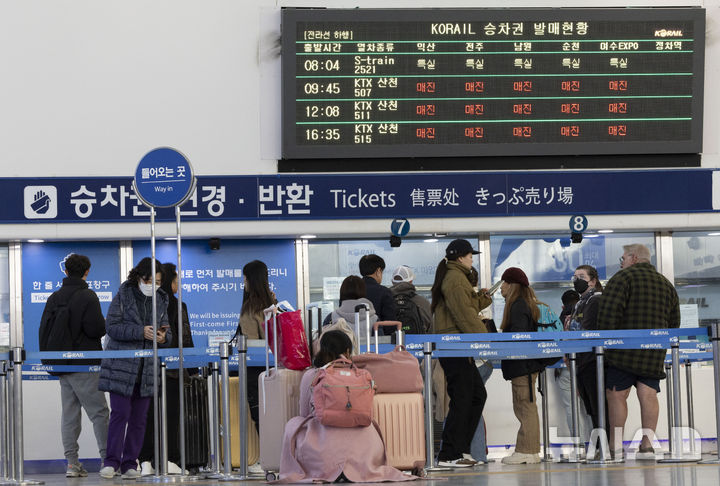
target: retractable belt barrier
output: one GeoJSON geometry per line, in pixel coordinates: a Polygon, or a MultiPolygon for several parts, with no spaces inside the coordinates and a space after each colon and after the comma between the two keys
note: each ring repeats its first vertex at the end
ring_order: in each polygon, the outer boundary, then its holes
{"type": "MultiPolygon", "coordinates": [[[[686,363],[718,359],[716,337],[709,342],[685,341],[680,338],[708,336],[708,327],[694,328],[604,331],[577,331],[555,332],[458,334],[446,335],[429,334],[404,336],[406,349],[419,359],[426,359],[425,370],[429,370],[429,360],[441,357],[469,357],[489,360],[512,359],[527,359],[568,356],[572,360],[577,353],[594,352],[598,358],[598,370],[606,349],[668,349],[667,363],[672,363],[674,376],[680,361],[686,363]]],[[[228,370],[234,365],[239,368],[241,383],[246,382],[246,366],[260,366],[265,364],[264,340],[252,340],[242,343],[240,352],[224,343],[218,348],[186,348],[182,350],[184,366],[211,366],[215,371],[219,369],[225,391],[228,370]]],[[[145,358],[153,356],[153,349],[106,351],[27,352],[24,361],[101,359],[106,358],[145,358]]],[[[38,372],[98,372],[101,366],[28,364],[26,369],[37,376],[38,372]]],[[[179,349],[163,348],[156,351],[169,370],[179,368],[179,349]]],[[[426,440],[427,469],[433,469],[434,455],[432,439],[426,440]]],[[[432,411],[426,396],[426,434],[432,434],[432,411]]],[[[678,454],[682,454],[682,436],[673,438],[673,458],[679,460],[678,454]]],[[[11,464],[22,471],[22,465],[7,459],[0,466],[7,478],[11,464]]],[[[11,423],[13,410],[0,408],[4,412],[0,420],[5,424],[11,423]]],[[[9,353],[0,353],[0,361],[10,363],[17,360],[15,351],[12,360],[9,353]]],[[[425,372],[425,393],[432,389],[431,373],[425,372]]],[[[679,426],[679,402],[672,416],[675,427],[679,426]]],[[[601,460],[592,462],[606,462],[609,457],[601,442],[601,460]]],[[[15,456],[18,456],[17,447],[22,447],[22,437],[15,436],[15,456]]],[[[381,354],[394,349],[393,345],[385,344],[380,346],[381,354]]],[[[720,387],[717,369],[715,370],[716,398],[720,387]]],[[[228,462],[221,476],[230,479],[228,462]]],[[[220,408],[228,407],[227,397],[223,395],[220,408]]],[[[572,366],[571,381],[575,384],[576,377],[572,366]]],[[[224,462],[228,461],[229,447],[226,447],[224,462]]],[[[246,434],[241,433],[240,442],[246,442],[246,434]]],[[[243,477],[247,474],[247,465],[243,464],[243,477]]],[[[222,428],[228,432],[229,423],[225,422],[222,428]]],[[[212,392],[217,395],[217,386],[212,386],[212,392]]],[[[223,413],[223,422],[227,420],[229,414],[223,413]]],[[[215,470],[219,470],[219,463],[215,462],[215,470]]],[[[228,440],[229,434],[224,434],[224,441],[228,440]]],[[[220,442],[213,437],[215,446],[220,442]]],[[[573,430],[573,436],[578,436],[577,431],[573,430]]],[[[679,394],[679,390],[674,390],[674,395],[679,394]]],[[[577,423],[573,419],[574,430],[577,423]]],[[[215,436],[219,435],[217,426],[215,436]]]]}

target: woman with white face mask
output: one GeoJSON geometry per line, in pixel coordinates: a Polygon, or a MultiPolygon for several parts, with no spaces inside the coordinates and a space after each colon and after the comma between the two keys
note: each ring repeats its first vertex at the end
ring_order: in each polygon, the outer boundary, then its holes
{"type": "MultiPolygon", "coordinates": [[[[121,474],[123,478],[133,479],[140,476],[136,462],[143,443],[147,412],[153,392],[153,358],[110,358],[102,360],[99,386],[99,390],[109,392],[111,408],[106,457],[99,476],[108,479],[121,474]]],[[[123,350],[152,349],[155,336],[159,347],[164,347],[170,344],[170,334],[167,310],[169,296],[160,288],[162,279],[162,264],[156,261],[156,273],[152,276],[152,258],[144,258],[129,273],[128,277],[112,300],[106,320],[107,343],[106,350],[123,350]],[[153,278],[155,279],[157,332],[154,336],[152,310],[153,278]]]]}

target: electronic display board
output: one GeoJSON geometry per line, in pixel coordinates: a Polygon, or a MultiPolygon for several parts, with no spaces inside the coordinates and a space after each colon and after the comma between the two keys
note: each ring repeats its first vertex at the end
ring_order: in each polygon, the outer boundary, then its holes
{"type": "Polygon", "coordinates": [[[288,9],[282,10],[282,159],[409,157],[452,157],[553,155],[701,153],[705,11],[701,8],[513,9],[288,9]]]}

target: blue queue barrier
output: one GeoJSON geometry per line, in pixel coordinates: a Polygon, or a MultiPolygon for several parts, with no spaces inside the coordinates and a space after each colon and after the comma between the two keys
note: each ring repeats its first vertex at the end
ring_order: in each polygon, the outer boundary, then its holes
{"type": "MultiPolygon", "coordinates": [[[[423,359],[423,343],[433,343],[435,348],[429,356],[433,358],[442,357],[475,357],[492,360],[509,359],[525,359],[561,356],[573,353],[590,352],[599,347],[606,349],[670,349],[674,343],[679,351],[678,358],[685,362],[692,362],[712,360],[714,355],[710,350],[711,343],[694,341],[680,341],[681,337],[707,336],[708,328],[697,328],[607,331],[580,331],[558,332],[433,335],[409,335],[405,337],[406,348],[417,357],[423,359]]],[[[82,359],[152,357],[152,350],[48,352],[28,352],[26,360],[57,359],[82,359]]],[[[184,348],[183,361],[185,366],[202,366],[221,360],[217,348],[184,348]]],[[[32,364],[28,369],[31,373],[25,379],[37,379],[38,372],[55,371],[63,372],[80,371],[99,371],[100,366],[56,365],[32,364]]],[[[261,366],[265,364],[265,347],[256,344],[247,348],[247,366],[261,366]]],[[[158,356],[164,359],[169,369],[178,368],[178,349],[163,348],[158,350],[158,356]]],[[[228,366],[238,365],[238,353],[234,349],[228,360],[228,366]]],[[[380,346],[380,352],[384,353],[394,349],[393,345],[385,344],[380,346]]],[[[0,353],[0,361],[11,359],[8,353],[0,353]]],[[[669,354],[668,361],[673,358],[669,354]]]]}

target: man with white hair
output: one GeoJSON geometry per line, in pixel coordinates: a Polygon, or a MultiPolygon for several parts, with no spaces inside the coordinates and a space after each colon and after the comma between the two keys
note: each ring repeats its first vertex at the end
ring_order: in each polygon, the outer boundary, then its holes
{"type": "MultiPolygon", "coordinates": [[[[620,260],[622,269],[612,277],[604,288],[603,297],[599,304],[597,326],[599,330],[677,328],[680,324],[679,299],[673,284],[660,274],[650,262],[650,250],[645,246],[640,244],[624,245],[624,253],[620,260]]],[[[663,367],[666,350],[627,350],[609,349],[605,351],[606,360],[605,383],[608,411],[611,450],[617,441],[622,444],[622,431],[628,415],[627,400],[631,387],[635,385],[641,411],[642,430],[654,432],[657,425],[659,409],[657,394],[660,390],[659,380],[665,378],[663,367]]],[[[648,434],[644,433],[635,460],[655,460],[655,452],[648,434]]],[[[622,451],[610,450],[614,457],[622,459],[622,451]]]]}
{"type": "Polygon", "coordinates": [[[416,288],[413,283],[415,275],[412,269],[406,265],[402,265],[393,270],[391,291],[394,299],[396,314],[396,320],[403,322],[403,331],[407,333],[416,334],[420,334],[428,332],[432,324],[432,316],[430,302],[425,298],[417,293],[416,288]]]}

